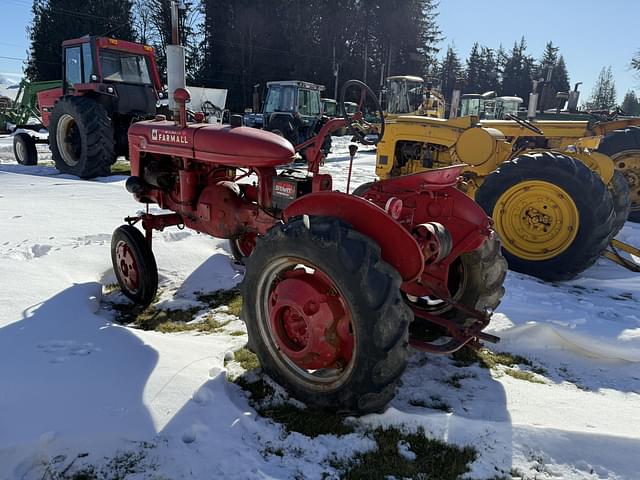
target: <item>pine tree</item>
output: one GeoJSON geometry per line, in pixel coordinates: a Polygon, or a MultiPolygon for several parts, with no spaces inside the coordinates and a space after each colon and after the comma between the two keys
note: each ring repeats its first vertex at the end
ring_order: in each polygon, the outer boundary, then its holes
{"type": "Polygon", "coordinates": [[[640,50],[638,50],[634,56],[632,58],[631,62],[631,66],[633,69],[640,70],[640,50]]]}
{"type": "Polygon", "coordinates": [[[482,93],[481,78],[484,67],[482,63],[483,59],[480,50],[480,45],[476,42],[472,47],[469,57],[466,61],[465,87],[464,89],[465,93],[482,93]]]}
{"type": "Polygon", "coordinates": [[[615,109],[616,105],[616,89],[611,67],[611,66],[607,67],[603,67],[593,88],[590,98],[583,104],[583,108],[587,110],[594,110],[611,111],[615,109]]]}
{"type": "Polygon", "coordinates": [[[487,91],[498,91],[500,87],[500,73],[497,60],[492,49],[483,46],[481,52],[481,68],[478,83],[478,92],[483,93],[487,91]]]}
{"type": "Polygon", "coordinates": [[[521,97],[526,103],[531,89],[534,64],[533,58],[526,54],[527,45],[523,36],[519,43],[515,43],[505,62],[501,90],[503,95],[513,95],[521,97]]]}
{"type": "Polygon", "coordinates": [[[633,90],[631,90],[626,93],[622,103],[621,108],[624,113],[628,115],[640,116],[640,101],[633,90]]]}
{"type": "Polygon", "coordinates": [[[569,76],[565,61],[563,55],[560,55],[557,62],[553,73],[552,80],[552,84],[556,92],[569,92],[571,88],[569,76]]]}
{"type": "Polygon", "coordinates": [[[451,102],[452,93],[459,79],[462,78],[463,71],[461,63],[453,45],[449,45],[445,56],[440,65],[438,75],[441,87],[441,90],[447,102],[451,102]]]}
{"type": "Polygon", "coordinates": [[[28,29],[31,42],[30,52],[25,73],[30,80],[51,80],[60,79],[62,70],[62,50],[61,45],[64,40],[76,38],[86,35],[111,36],[125,40],[135,40],[132,13],[132,0],[103,0],[99,2],[82,0],[35,0],[32,7],[33,19],[28,29]]]}

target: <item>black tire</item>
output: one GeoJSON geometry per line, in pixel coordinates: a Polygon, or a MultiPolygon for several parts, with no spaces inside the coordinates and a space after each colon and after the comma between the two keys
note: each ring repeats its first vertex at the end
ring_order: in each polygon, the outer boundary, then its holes
{"type": "Polygon", "coordinates": [[[326,217],[309,217],[308,227],[300,217],[287,223],[275,225],[265,236],[259,238],[255,250],[246,261],[247,267],[242,287],[243,297],[243,318],[247,325],[250,345],[257,355],[265,372],[286,388],[300,400],[320,408],[356,413],[380,411],[394,396],[396,384],[406,367],[408,352],[408,327],[412,317],[411,311],[403,301],[400,292],[401,278],[397,271],[381,259],[380,248],[375,242],[338,219],[326,217]],[[287,262],[294,264],[301,261],[312,265],[332,282],[333,295],[343,301],[351,317],[351,331],[354,335],[354,352],[342,370],[335,367],[339,372],[336,377],[316,376],[294,365],[277,346],[270,325],[268,307],[269,293],[287,262]]]}
{"type": "Polygon", "coordinates": [[[365,183],[360,185],[356,188],[353,190],[352,195],[359,196],[357,197],[362,197],[364,193],[365,192],[372,186],[374,182],[367,182],[365,183]]]}
{"type": "MultiPolygon", "coordinates": [[[[505,292],[503,285],[507,270],[507,262],[501,253],[501,246],[498,236],[494,233],[475,251],[462,254],[450,267],[448,286],[453,300],[467,307],[481,312],[487,309],[493,311],[498,307],[505,292]]],[[[408,301],[418,308],[453,321],[460,327],[465,327],[477,320],[445,303],[439,303],[434,299],[424,299],[407,297],[408,301]]],[[[420,322],[414,322],[413,327],[420,329],[420,322]]]]}
{"type": "Polygon", "coordinates": [[[633,222],[640,223],[640,172],[637,167],[632,170],[628,170],[628,166],[624,160],[619,157],[628,152],[636,151],[640,152],[640,127],[636,126],[632,126],[624,129],[615,130],[606,135],[599,144],[597,151],[607,155],[612,158],[617,169],[621,170],[629,186],[631,202],[631,210],[628,216],[628,220],[633,222]]]}
{"type": "Polygon", "coordinates": [[[38,161],[36,145],[34,138],[26,133],[22,132],[14,135],[13,142],[14,157],[20,165],[31,166],[37,165],[37,161],[38,161]]]}
{"type": "Polygon", "coordinates": [[[299,144],[299,136],[298,132],[288,117],[281,115],[277,115],[273,120],[269,120],[266,130],[282,136],[290,142],[294,147],[299,144]]]}
{"type": "Polygon", "coordinates": [[[613,238],[617,235],[624,225],[630,214],[631,204],[629,186],[624,176],[619,170],[615,170],[612,178],[608,186],[613,202],[615,217],[612,228],[611,238],[613,238]]]}
{"type": "Polygon", "coordinates": [[[111,247],[111,253],[112,263],[116,277],[123,293],[138,305],[147,306],[152,302],[157,292],[158,284],[158,275],[156,262],[153,253],[144,236],[139,230],[130,225],[122,225],[115,230],[112,236],[111,247]],[[137,276],[130,274],[137,271],[137,276]]]}
{"type": "Polygon", "coordinates": [[[65,96],[55,104],[51,116],[49,141],[55,166],[60,172],[76,175],[84,179],[110,175],[110,167],[115,161],[116,157],[115,152],[114,129],[110,118],[105,108],[94,100],[84,97],[65,96]]]}
{"type": "Polygon", "coordinates": [[[573,158],[556,152],[547,151],[530,154],[522,154],[511,160],[500,164],[499,168],[486,177],[476,194],[475,199],[489,215],[494,217],[496,228],[503,243],[503,253],[511,270],[535,276],[548,281],[568,280],[593,265],[608,244],[615,216],[611,196],[606,186],[600,177],[581,162],[573,158]],[[574,238],[565,248],[556,255],[542,260],[534,260],[521,257],[509,251],[508,236],[501,230],[494,209],[500,196],[513,186],[529,180],[535,180],[545,182],[561,189],[569,196],[575,205],[578,214],[579,226],[574,238]]]}

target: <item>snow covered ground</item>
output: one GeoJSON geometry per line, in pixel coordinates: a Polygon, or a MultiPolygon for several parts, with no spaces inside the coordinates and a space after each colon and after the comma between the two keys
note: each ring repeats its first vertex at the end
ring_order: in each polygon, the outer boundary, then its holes
{"type": "MultiPolygon", "coordinates": [[[[421,425],[429,437],[476,448],[479,455],[468,478],[635,479],[640,473],[640,277],[604,260],[571,282],[547,284],[521,274],[508,273],[505,298],[493,318],[490,330],[503,339],[493,350],[526,356],[536,368],[531,381],[513,377],[514,369],[461,366],[451,358],[415,353],[395,399],[385,413],[352,420],[362,429],[346,436],[322,435],[312,439],[290,432],[255,413],[242,389],[226,380],[224,358],[245,344],[242,323],[236,319],[217,334],[146,332],[117,324],[103,299],[103,286],[114,282],[109,249],[111,232],[128,216],[141,208],[124,189],[125,177],[115,176],[88,182],[60,174],[51,166],[23,167],[13,163],[10,137],[0,141],[0,468],[0,479],[58,479],[81,464],[114,469],[114,458],[130,460],[139,468],[125,478],[331,478],[337,475],[330,461],[375,448],[366,426],[396,426],[415,431],[421,425]]],[[[161,301],[165,306],[192,306],[196,292],[230,288],[241,280],[243,271],[230,262],[226,243],[186,230],[171,229],[156,235],[154,248],[160,273],[161,301]]],[[[344,187],[348,165],[346,138],[340,138],[324,168],[344,187]]],[[[375,154],[362,148],[357,157],[352,185],[373,179],[375,154]]],[[[626,224],[619,238],[640,245],[640,225],[626,224]]],[[[402,445],[403,455],[411,458],[410,446],[402,445]]]]}

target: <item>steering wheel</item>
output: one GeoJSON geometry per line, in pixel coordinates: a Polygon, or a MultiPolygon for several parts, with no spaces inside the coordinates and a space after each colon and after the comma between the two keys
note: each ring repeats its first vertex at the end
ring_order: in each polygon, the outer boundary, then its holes
{"type": "Polygon", "coordinates": [[[206,101],[202,103],[201,108],[202,112],[208,117],[213,114],[217,114],[215,115],[221,117],[222,111],[222,109],[221,109],[208,100],[206,100],[206,101]]]}
{"type": "Polygon", "coordinates": [[[339,106],[341,114],[345,120],[347,125],[359,142],[365,145],[376,145],[383,137],[385,129],[385,121],[381,105],[372,89],[364,83],[358,80],[349,80],[342,85],[339,106]],[[366,139],[366,131],[375,131],[375,127],[370,123],[364,120],[362,111],[365,99],[369,95],[373,100],[378,114],[380,118],[380,128],[377,134],[377,140],[366,139]],[[352,115],[347,113],[345,105],[345,100],[347,89],[352,86],[359,87],[360,93],[360,99],[358,103],[358,112],[352,115]]]}

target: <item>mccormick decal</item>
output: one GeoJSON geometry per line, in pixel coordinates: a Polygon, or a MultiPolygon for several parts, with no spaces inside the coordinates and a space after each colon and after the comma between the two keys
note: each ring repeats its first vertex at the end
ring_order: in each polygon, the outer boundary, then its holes
{"type": "Polygon", "coordinates": [[[173,131],[165,130],[151,129],[151,135],[152,141],[156,142],[160,142],[176,144],[188,144],[188,138],[185,134],[173,131]]]}

